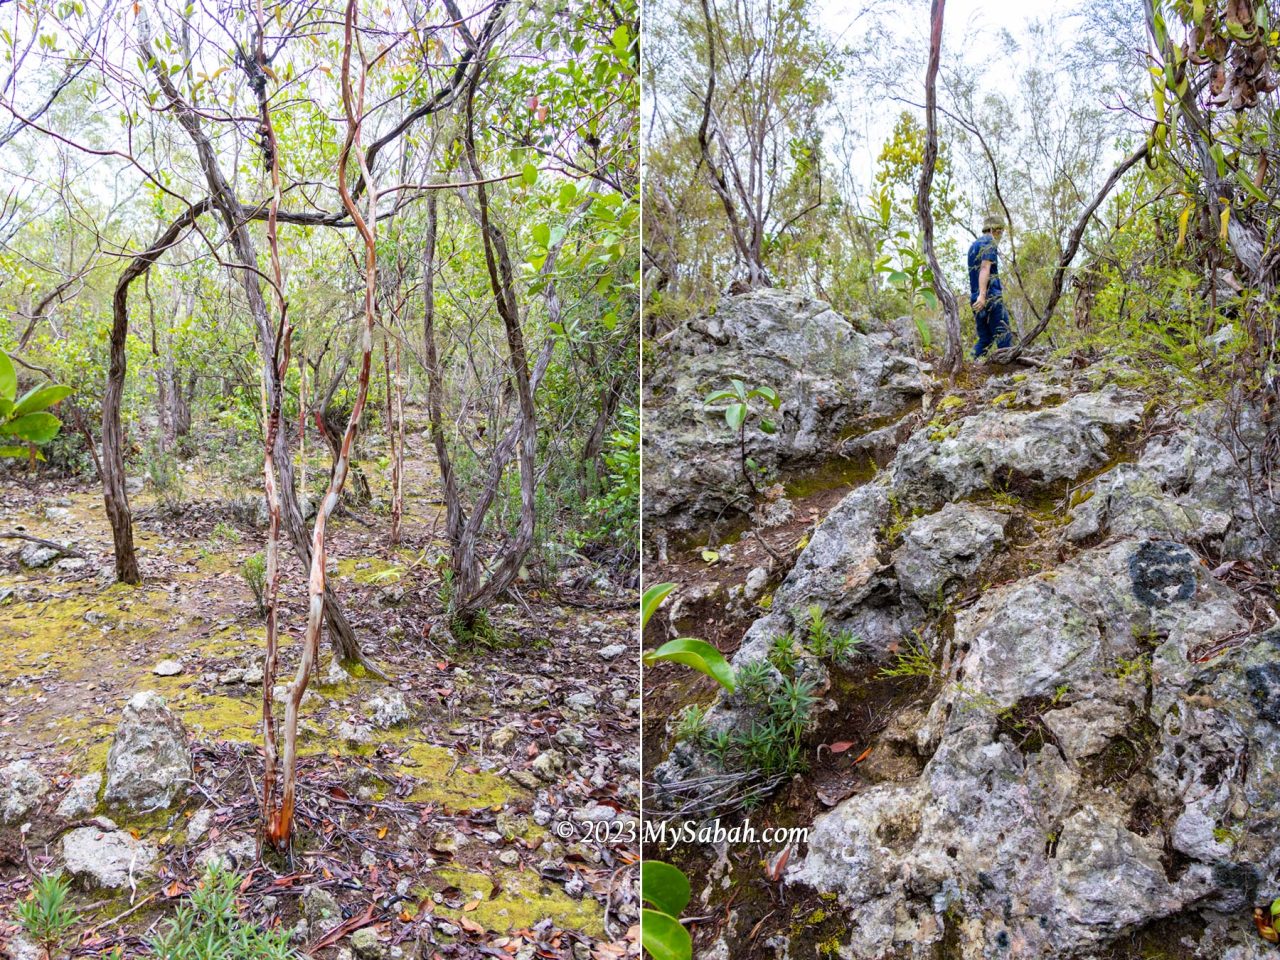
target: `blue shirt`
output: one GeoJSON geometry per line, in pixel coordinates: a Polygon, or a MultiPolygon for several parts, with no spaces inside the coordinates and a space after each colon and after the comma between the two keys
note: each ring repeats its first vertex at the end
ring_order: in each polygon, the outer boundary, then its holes
{"type": "Polygon", "coordinates": [[[971,292],[970,300],[971,304],[977,301],[979,292],[979,274],[983,261],[990,261],[991,265],[986,297],[990,301],[1000,297],[1002,290],[998,275],[998,253],[995,239],[988,233],[983,233],[970,247],[968,253],[968,268],[971,292]]]}

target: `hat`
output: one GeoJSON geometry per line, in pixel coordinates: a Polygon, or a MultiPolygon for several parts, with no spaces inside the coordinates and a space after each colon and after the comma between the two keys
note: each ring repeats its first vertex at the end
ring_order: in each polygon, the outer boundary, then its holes
{"type": "Polygon", "coordinates": [[[1005,225],[1003,217],[997,213],[989,213],[984,217],[983,224],[983,232],[988,233],[997,229],[1004,229],[1005,225]]]}

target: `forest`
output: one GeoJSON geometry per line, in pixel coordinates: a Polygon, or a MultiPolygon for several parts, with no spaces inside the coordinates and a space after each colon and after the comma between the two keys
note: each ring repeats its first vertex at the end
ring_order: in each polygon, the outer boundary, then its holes
{"type": "Polygon", "coordinates": [[[645,850],[646,929],[677,954],[702,957],[1193,958],[1270,956],[1280,935],[1280,862],[1276,858],[1277,536],[1277,170],[1279,9],[1264,0],[1081,0],[1072,4],[826,3],[810,0],[655,0],[646,7],[642,116],[643,292],[644,815],[648,821],[715,823],[737,831],[722,844],[652,843],[645,850]]]}
{"type": "Polygon", "coordinates": [[[308,0],[34,0],[0,9],[0,637],[0,942],[9,957],[612,957],[638,953],[638,844],[621,832],[552,834],[551,821],[624,822],[638,814],[639,667],[629,650],[639,554],[639,11],[635,2],[319,3],[308,0]]]}

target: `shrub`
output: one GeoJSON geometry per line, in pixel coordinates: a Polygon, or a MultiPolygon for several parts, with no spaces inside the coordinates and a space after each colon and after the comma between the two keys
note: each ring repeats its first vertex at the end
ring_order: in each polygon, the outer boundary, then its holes
{"type": "Polygon", "coordinates": [[[252,592],[255,602],[259,617],[266,617],[266,559],[264,554],[260,552],[247,557],[241,564],[241,575],[252,592]]]}
{"type": "Polygon", "coordinates": [[[242,918],[236,901],[240,878],[215,867],[207,872],[184,904],[178,907],[165,932],[151,937],[149,948],[159,960],[291,960],[297,955],[290,949],[288,931],[265,931],[242,918]]]}
{"type": "Polygon", "coordinates": [[[16,910],[19,922],[28,935],[40,944],[47,956],[52,957],[53,951],[77,920],[77,913],[66,904],[70,883],[60,875],[45,874],[37,879],[28,898],[18,904],[16,910]]]}

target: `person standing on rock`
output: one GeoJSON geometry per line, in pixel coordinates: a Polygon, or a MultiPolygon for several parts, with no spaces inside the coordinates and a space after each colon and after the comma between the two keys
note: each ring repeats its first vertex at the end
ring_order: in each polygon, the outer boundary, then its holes
{"type": "Polygon", "coordinates": [[[993,342],[1001,349],[1011,346],[1012,341],[1010,320],[1004,303],[998,265],[999,261],[997,245],[1004,231],[1003,221],[997,216],[987,215],[983,225],[983,234],[974,241],[968,252],[968,268],[971,292],[971,306],[974,312],[977,339],[974,350],[974,359],[981,358],[990,348],[993,342]]]}

